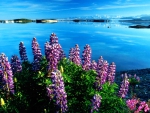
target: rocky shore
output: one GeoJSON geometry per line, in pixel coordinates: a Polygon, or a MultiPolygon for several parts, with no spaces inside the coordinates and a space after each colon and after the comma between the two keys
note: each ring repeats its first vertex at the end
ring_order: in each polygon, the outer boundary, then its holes
{"type": "MultiPolygon", "coordinates": [[[[144,69],[131,70],[116,72],[115,81],[119,86],[121,81],[122,81],[121,74],[125,74],[125,73],[133,75],[135,74],[140,77],[140,83],[137,85],[136,86],[134,90],[134,94],[135,92],[138,99],[139,98],[141,99],[139,100],[148,101],[149,98],[150,100],[150,68],[148,68],[144,69]]],[[[127,98],[130,97],[130,90],[129,90],[127,98]]]]}

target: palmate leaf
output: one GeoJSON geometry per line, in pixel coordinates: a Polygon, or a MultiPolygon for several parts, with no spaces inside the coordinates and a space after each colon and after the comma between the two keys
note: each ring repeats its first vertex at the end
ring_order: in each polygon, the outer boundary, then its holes
{"type": "Polygon", "coordinates": [[[70,77],[64,73],[62,75],[65,82],[67,83],[71,83],[72,82],[70,77]]]}

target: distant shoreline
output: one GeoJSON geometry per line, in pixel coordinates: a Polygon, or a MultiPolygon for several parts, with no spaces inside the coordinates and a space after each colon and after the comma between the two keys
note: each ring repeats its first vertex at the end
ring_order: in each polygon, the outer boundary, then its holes
{"type": "Polygon", "coordinates": [[[68,21],[77,22],[110,22],[110,20],[106,19],[37,19],[31,20],[33,19],[20,18],[22,19],[18,19],[6,20],[0,20],[0,23],[33,23],[31,22],[36,23],[52,23],[63,22],[64,20],[64,22],[68,21]]]}
{"type": "Polygon", "coordinates": [[[125,73],[133,75],[136,74],[137,75],[150,74],[150,68],[145,68],[143,69],[134,69],[128,70],[116,71],[116,75],[121,74],[125,74],[125,73]]]}

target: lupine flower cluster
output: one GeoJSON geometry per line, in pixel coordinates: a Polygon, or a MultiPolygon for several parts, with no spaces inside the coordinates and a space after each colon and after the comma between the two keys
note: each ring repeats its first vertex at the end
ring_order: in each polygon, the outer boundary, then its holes
{"type": "Polygon", "coordinates": [[[11,59],[11,66],[13,74],[13,76],[16,72],[20,72],[22,70],[22,66],[20,61],[17,55],[13,55],[11,59]]]}
{"type": "Polygon", "coordinates": [[[119,97],[124,98],[125,98],[126,94],[127,95],[129,87],[129,80],[127,74],[125,72],[125,75],[121,75],[124,77],[122,82],[121,85],[119,92],[119,97]]]}
{"type": "Polygon", "coordinates": [[[26,53],[26,49],[23,43],[24,42],[20,42],[19,46],[19,50],[20,56],[22,61],[28,61],[27,54],[26,53]]]}
{"type": "Polygon", "coordinates": [[[130,99],[126,101],[126,103],[129,109],[132,110],[136,110],[136,107],[138,106],[136,106],[139,101],[140,100],[134,99],[130,99]]]}
{"type": "Polygon", "coordinates": [[[90,70],[91,62],[91,49],[89,45],[86,45],[84,48],[84,50],[82,56],[82,66],[83,70],[90,70]]]}
{"type": "Polygon", "coordinates": [[[0,56],[0,84],[1,82],[0,86],[1,84],[1,89],[9,95],[10,94],[14,94],[14,89],[13,74],[11,68],[11,66],[8,60],[8,59],[4,53],[3,52],[0,56]]]}
{"type": "Polygon", "coordinates": [[[102,89],[102,85],[106,82],[109,82],[111,85],[114,81],[115,77],[116,66],[114,62],[113,62],[109,65],[107,61],[102,59],[104,58],[101,56],[100,57],[98,61],[98,63],[97,63],[94,61],[92,61],[91,65],[91,69],[92,69],[96,70],[97,74],[95,85],[97,90],[101,90],[102,89]]]}
{"type": "Polygon", "coordinates": [[[69,55],[69,59],[77,65],[81,65],[80,51],[78,44],[77,45],[76,43],[75,48],[71,48],[70,51],[69,55]]]}
{"type": "Polygon", "coordinates": [[[150,109],[148,106],[148,105],[145,101],[141,101],[137,99],[128,99],[126,102],[126,103],[128,107],[131,111],[134,111],[134,113],[140,113],[141,111],[148,112],[150,109]],[[139,104],[139,105],[138,106],[138,104],[139,104]]]}
{"type": "Polygon", "coordinates": [[[99,94],[95,94],[93,97],[92,102],[92,106],[91,113],[95,112],[93,111],[98,111],[98,110],[100,107],[101,100],[102,98],[99,94]]]}
{"type": "Polygon", "coordinates": [[[40,62],[42,58],[41,49],[40,50],[39,45],[35,37],[34,37],[32,41],[32,51],[34,56],[34,60],[32,64],[32,69],[35,71],[40,70],[40,62]]]}
{"type": "Polygon", "coordinates": [[[57,111],[59,111],[63,112],[67,111],[68,106],[67,105],[67,95],[65,91],[64,83],[63,78],[59,70],[54,71],[56,72],[51,72],[51,74],[52,86],[51,84],[48,88],[47,86],[47,93],[49,98],[50,96],[50,100],[54,99],[56,101],[55,105],[56,103],[56,108],[58,108],[57,111]]]}
{"type": "Polygon", "coordinates": [[[147,103],[145,101],[141,101],[143,102],[140,102],[140,104],[138,108],[135,112],[136,113],[140,113],[140,111],[142,111],[146,112],[150,110],[150,108],[149,108],[147,103]]]}

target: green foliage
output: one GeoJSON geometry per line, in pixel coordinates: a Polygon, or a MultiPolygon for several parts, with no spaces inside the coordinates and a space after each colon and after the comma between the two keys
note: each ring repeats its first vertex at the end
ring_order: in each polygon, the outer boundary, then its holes
{"type": "Polygon", "coordinates": [[[124,100],[118,96],[117,97],[117,92],[116,92],[118,89],[118,85],[115,83],[111,84],[108,82],[106,82],[102,87],[102,89],[99,93],[102,97],[101,105],[99,110],[100,110],[101,113],[127,113],[128,109],[126,105],[125,100],[124,100]]]}
{"type": "Polygon", "coordinates": [[[129,84],[130,96],[131,98],[137,94],[134,94],[134,92],[136,89],[136,87],[135,86],[141,82],[137,80],[138,79],[133,76],[132,75],[129,79],[129,82],[130,86],[129,84]]]}
{"type": "Polygon", "coordinates": [[[69,110],[68,112],[75,112],[75,111],[79,113],[81,112],[81,113],[85,112],[89,112],[92,98],[95,93],[94,87],[93,87],[95,80],[96,74],[93,70],[87,71],[82,70],[82,67],[75,64],[67,59],[63,59],[59,64],[59,70],[61,65],[64,69],[63,75],[65,84],[65,88],[67,95],[68,104],[69,110]]]}
{"type": "Polygon", "coordinates": [[[133,85],[134,86],[140,83],[141,82],[136,79],[137,78],[132,77],[128,79],[130,80],[129,81],[130,85],[133,85]]]}

